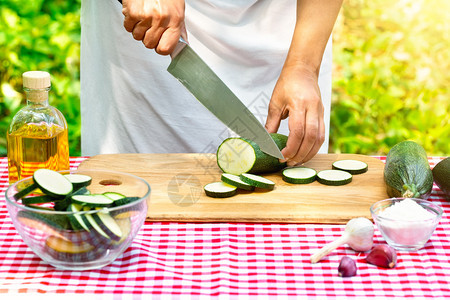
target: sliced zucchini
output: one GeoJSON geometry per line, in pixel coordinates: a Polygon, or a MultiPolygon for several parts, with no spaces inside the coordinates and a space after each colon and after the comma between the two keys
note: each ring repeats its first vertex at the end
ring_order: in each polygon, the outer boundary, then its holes
{"type": "Polygon", "coordinates": [[[72,193],[73,189],[72,183],[62,174],[52,170],[46,169],[39,169],[34,172],[33,177],[34,182],[37,184],[41,191],[50,196],[59,198],[64,197],[72,193]]]}
{"type": "Polygon", "coordinates": [[[338,170],[346,171],[353,175],[360,174],[367,172],[368,168],[368,167],[367,163],[361,161],[349,159],[345,160],[340,160],[336,161],[332,164],[332,168],[338,170]]]}
{"type": "Polygon", "coordinates": [[[243,173],[251,170],[256,161],[256,155],[255,151],[250,142],[244,139],[236,138],[230,138],[223,142],[219,147],[217,153],[217,162],[220,168],[230,174],[239,175],[243,173]]]}
{"type": "Polygon", "coordinates": [[[122,236],[120,240],[111,242],[113,243],[111,244],[116,247],[122,244],[127,238],[130,235],[132,227],[132,223],[130,219],[128,218],[125,218],[121,219],[115,219],[116,222],[118,226],[119,226],[122,233],[122,236]]]}
{"type": "Polygon", "coordinates": [[[76,190],[74,190],[74,191],[71,195],[71,196],[78,195],[88,195],[92,193],[85,187],[82,187],[76,190]]]}
{"type": "Polygon", "coordinates": [[[73,189],[76,190],[86,186],[90,185],[92,181],[92,177],[82,174],[66,174],[64,175],[73,185],[73,189]]]}
{"type": "Polygon", "coordinates": [[[75,195],[71,196],[72,202],[75,203],[92,207],[108,207],[113,205],[114,201],[110,198],[102,194],[91,194],[89,195],[75,195]]]}
{"type": "MultiPolygon", "coordinates": [[[[100,212],[93,214],[92,215],[92,216],[94,220],[99,226],[112,240],[117,241],[121,239],[122,237],[122,232],[120,227],[111,215],[107,212],[100,211],[100,212]]],[[[98,207],[97,209],[102,209],[98,207]]]]}
{"type": "Polygon", "coordinates": [[[88,224],[86,223],[86,219],[80,214],[76,214],[79,212],[83,211],[83,209],[82,205],[74,203],[73,203],[69,205],[67,210],[71,212],[73,212],[73,214],[69,215],[69,220],[73,230],[83,230],[90,231],[88,224]]]}
{"type": "Polygon", "coordinates": [[[119,206],[124,205],[137,201],[141,199],[140,197],[126,197],[124,198],[118,199],[114,201],[114,206],[119,206]]]}
{"type": "Polygon", "coordinates": [[[51,233],[55,231],[65,230],[70,228],[69,224],[69,220],[67,215],[60,215],[49,213],[42,213],[30,211],[22,210],[17,213],[16,218],[23,224],[29,227],[35,228],[45,232],[51,233]]]}
{"type": "Polygon", "coordinates": [[[68,206],[72,203],[72,202],[70,197],[65,197],[64,199],[58,200],[54,200],[54,206],[53,206],[56,211],[67,211],[68,206]]]}
{"type": "Polygon", "coordinates": [[[110,198],[115,201],[116,200],[118,200],[126,197],[126,196],[120,193],[114,192],[106,192],[102,194],[110,198]]]}
{"type": "MultiPolygon", "coordinates": [[[[225,173],[237,175],[244,173],[260,174],[263,173],[270,173],[278,171],[285,167],[286,163],[282,163],[279,159],[263,152],[258,144],[253,141],[240,137],[232,137],[224,140],[219,146],[216,153],[217,163],[220,169],[225,173]]],[[[285,148],[288,138],[286,135],[275,133],[269,133],[272,139],[280,150],[285,148]]]]}
{"type": "Polygon", "coordinates": [[[245,182],[253,186],[260,188],[272,190],[275,186],[274,182],[264,177],[258,175],[246,173],[244,173],[240,175],[240,179],[245,182]]]}
{"type": "Polygon", "coordinates": [[[48,211],[55,211],[54,208],[42,206],[40,205],[30,204],[26,204],[25,206],[35,209],[39,210],[48,211]]]}
{"type": "Polygon", "coordinates": [[[68,262],[89,262],[100,258],[106,254],[105,250],[99,247],[95,246],[83,241],[78,242],[74,242],[63,238],[50,236],[46,241],[46,253],[44,254],[51,256],[54,260],[68,262]]]}
{"type": "Polygon", "coordinates": [[[52,197],[47,195],[41,195],[43,196],[38,196],[22,198],[22,204],[26,205],[33,204],[37,204],[50,203],[55,201],[56,200],[52,197]]]}
{"type": "Polygon", "coordinates": [[[236,194],[237,188],[234,186],[228,184],[221,181],[222,182],[216,182],[210,183],[204,186],[204,190],[207,196],[217,198],[224,198],[233,196],[236,194]]]}
{"type": "Polygon", "coordinates": [[[63,238],[55,236],[49,236],[46,241],[46,246],[49,247],[58,252],[69,253],[73,254],[78,253],[84,253],[93,250],[94,248],[93,246],[85,242],[75,243],[63,238]]]}
{"type": "Polygon", "coordinates": [[[282,175],[283,180],[286,182],[294,184],[307,184],[312,182],[315,181],[317,173],[314,169],[305,167],[290,167],[292,168],[287,168],[283,170],[282,175]]]}
{"type": "MultiPolygon", "coordinates": [[[[97,222],[96,221],[93,216],[96,213],[92,213],[90,214],[85,214],[83,215],[88,224],[88,226],[93,228],[99,235],[109,240],[110,238],[108,234],[104,232],[97,222]]],[[[86,212],[90,211],[89,207],[83,207],[83,211],[87,211],[86,212]]]]}
{"type": "Polygon", "coordinates": [[[38,186],[37,184],[33,182],[19,191],[14,195],[14,198],[16,201],[19,200],[32,192],[38,188],[38,186]]]}
{"type": "Polygon", "coordinates": [[[241,189],[252,191],[256,188],[255,187],[241,180],[239,176],[237,175],[225,173],[224,172],[221,176],[221,179],[223,182],[241,189]]]}
{"type": "Polygon", "coordinates": [[[326,170],[318,172],[317,177],[317,181],[322,184],[335,186],[344,185],[350,183],[352,180],[352,175],[348,172],[340,170],[326,170]]]}

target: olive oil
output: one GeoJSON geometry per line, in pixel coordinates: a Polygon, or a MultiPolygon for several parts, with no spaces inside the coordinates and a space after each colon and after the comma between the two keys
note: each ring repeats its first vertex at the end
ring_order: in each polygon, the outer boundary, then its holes
{"type": "Polygon", "coordinates": [[[55,170],[65,170],[69,169],[68,131],[60,126],[53,124],[49,126],[43,122],[39,124],[25,124],[18,130],[12,133],[8,133],[8,153],[9,181],[13,182],[33,175],[34,171],[40,168],[45,168],[55,170]]]}
{"type": "Polygon", "coordinates": [[[50,89],[50,75],[46,72],[33,71],[24,73],[23,77],[24,83],[24,89],[27,95],[27,105],[20,110],[13,118],[7,133],[7,145],[9,178],[9,182],[12,183],[27,177],[32,176],[35,170],[42,168],[57,170],[65,170],[69,169],[69,161],[68,130],[66,120],[60,111],[48,104],[48,92],[50,89]]]}

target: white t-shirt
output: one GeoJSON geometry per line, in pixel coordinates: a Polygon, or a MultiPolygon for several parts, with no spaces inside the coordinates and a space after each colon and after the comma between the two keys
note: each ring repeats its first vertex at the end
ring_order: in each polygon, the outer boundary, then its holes
{"type": "MultiPolygon", "coordinates": [[[[230,135],[228,129],[186,90],[167,70],[170,60],[170,56],[160,56],[137,41],[124,28],[120,2],[116,0],[83,0],[81,8],[81,81],[82,155],[93,155],[105,153],[152,153],[215,152],[221,141],[230,135]]],[[[296,0],[243,0],[237,1],[215,0],[187,0],[185,13],[189,44],[255,115],[264,124],[266,120],[268,104],[288,51],[294,29],[296,14],[296,0]]],[[[325,109],[326,141],[320,150],[323,154],[328,148],[329,116],[331,93],[331,46],[329,41],[321,66],[319,84],[325,109]]],[[[283,120],[278,132],[288,134],[287,121],[283,120]]]]}

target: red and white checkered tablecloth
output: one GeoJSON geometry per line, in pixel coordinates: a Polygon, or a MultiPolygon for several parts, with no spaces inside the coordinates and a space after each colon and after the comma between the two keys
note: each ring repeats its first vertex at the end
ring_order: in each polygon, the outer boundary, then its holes
{"type": "MultiPolygon", "coordinates": [[[[363,262],[364,257],[345,246],[340,247],[320,262],[314,265],[309,262],[310,255],[321,246],[339,237],[346,225],[275,224],[225,223],[172,223],[146,222],[128,250],[113,263],[98,270],[84,271],[67,271],[59,270],[41,261],[24,243],[14,228],[5,206],[4,193],[8,185],[7,164],[5,157],[0,159],[0,293],[44,293],[48,296],[60,294],[86,294],[101,298],[128,298],[133,299],[151,295],[159,297],[167,296],[176,298],[187,295],[196,298],[243,298],[259,296],[266,298],[292,296],[303,298],[365,298],[372,297],[383,298],[388,296],[445,299],[450,298],[450,203],[444,200],[442,193],[435,185],[430,200],[442,206],[444,210],[443,217],[434,234],[422,250],[415,252],[398,252],[398,266],[394,269],[381,269],[363,262]],[[347,255],[357,260],[358,272],[356,277],[342,278],[337,275],[337,266],[342,255],[347,255]]],[[[71,167],[75,168],[85,157],[71,158],[71,167]]],[[[429,157],[430,165],[433,166],[444,157],[429,157]]],[[[375,243],[383,243],[380,233],[375,230],[375,243]]]]}

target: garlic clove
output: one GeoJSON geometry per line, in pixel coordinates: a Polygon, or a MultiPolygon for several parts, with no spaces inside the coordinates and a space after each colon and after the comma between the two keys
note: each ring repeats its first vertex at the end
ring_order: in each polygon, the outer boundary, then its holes
{"type": "Polygon", "coordinates": [[[338,267],[338,275],[341,277],[350,277],[355,276],[357,272],[357,268],[356,263],[353,259],[347,256],[344,256],[341,260],[338,267]]]}
{"type": "Polygon", "coordinates": [[[396,252],[393,248],[386,244],[380,244],[372,248],[372,249],[367,256],[366,259],[367,262],[374,265],[385,268],[393,268],[396,266],[397,260],[397,256],[396,252]]]}

